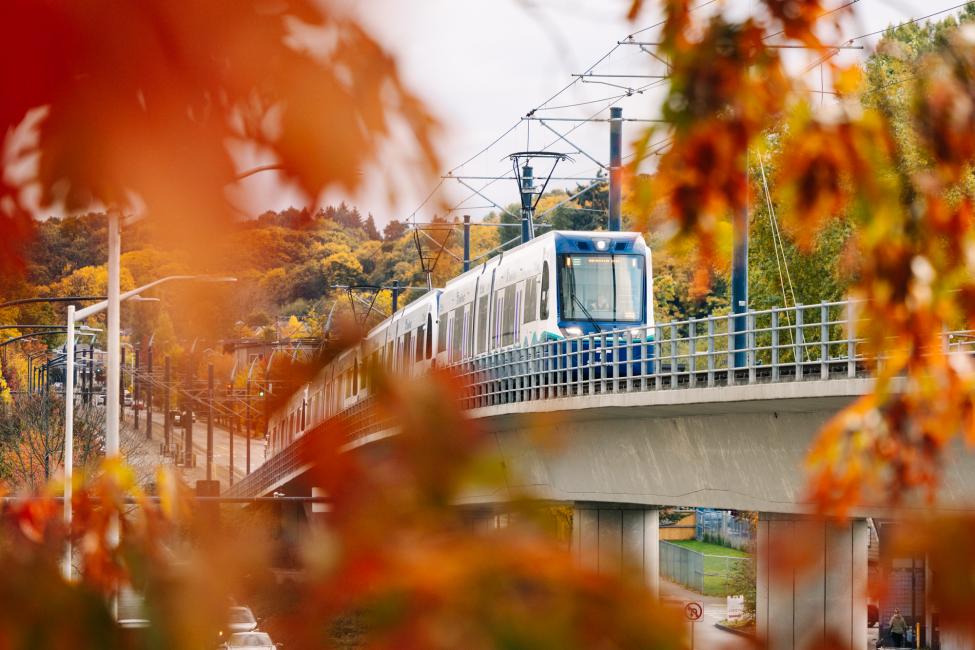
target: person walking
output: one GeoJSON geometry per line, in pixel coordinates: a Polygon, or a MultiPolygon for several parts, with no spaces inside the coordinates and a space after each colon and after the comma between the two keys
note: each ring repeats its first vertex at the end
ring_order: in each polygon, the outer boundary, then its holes
{"type": "Polygon", "coordinates": [[[889,625],[892,640],[894,647],[899,648],[903,647],[904,636],[908,628],[907,623],[903,616],[901,614],[899,609],[895,609],[893,615],[890,620],[889,625]]]}

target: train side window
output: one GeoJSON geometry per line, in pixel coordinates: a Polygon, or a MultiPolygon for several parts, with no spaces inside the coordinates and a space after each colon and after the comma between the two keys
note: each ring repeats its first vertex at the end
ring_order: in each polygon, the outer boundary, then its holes
{"type": "Polygon", "coordinates": [[[404,368],[412,364],[410,356],[412,352],[412,331],[407,331],[404,336],[402,357],[404,365],[404,368]]]}
{"type": "Polygon", "coordinates": [[[544,260],[541,277],[540,303],[539,312],[539,318],[543,320],[547,319],[549,315],[549,266],[547,261],[544,260]]]}
{"type": "Polygon", "coordinates": [[[488,321],[488,295],[483,295],[478,298],[476,317],[476,353],[479,354],[485,352],[487,333],[488,329],[487,325],[488,321]]]}
{"type": "Polygon", "coordinates": [[[449,358],[451,362],[458,360],[460,356],[463,341],[462,340],[463,313],[464,307],[460,306],[453,310],[451,324],[450,356],[449,358]]]}
{"type": "Polygon", "coordinates": [[[523,291],[519,291],[516,287],[515,292],[514,307],[512,316],[513,320],[513,342],[516,343],[520,340],[521,327],[521,316],[523,297],[523,291]]]}
{"type": "Polygon", "coordinates": [[[495,306],[492,315],[491,349],[495,349],[500,346],[501,338],[501,326],[502,316],[503,294],[503,290],[500,289],[495,292],[495,306]]]}
{"type": "Polygon", "coordinates": [[[535,320],[535,307],[537,300],[537,292],[536,279],[530,276],[526,282],[524,297],[523,324],[527,324],[535,320]]]}
{"type": "Polygon", "coordinates": [[[514,326],[516,309],[515,290],[515,285],[513,284],[504,289],[503,317],[502,330],[502,339],[501,346],[509,346],[514,340],[514,326]]]}
{"type": "Polygon", "coordinates": [[[415,361],[418,362],[424,360],[424,347],[426,327],[425,325],[420,325],[416,332],[415,345],[415,361]]]}
{"type": "Polygon", "coordinates": [[[432,358],[433,354],[432,350],[433,332],[433,326],[432,315],[428,313],[427,318],[426,343],[426,347],[425,358],[432,358]]]}
{"type": "Polygon", "coordinates": [[[446,351],[447,347],[448,316],[447,312],[440,313],[437,352],[438,354],[446,351]]]}

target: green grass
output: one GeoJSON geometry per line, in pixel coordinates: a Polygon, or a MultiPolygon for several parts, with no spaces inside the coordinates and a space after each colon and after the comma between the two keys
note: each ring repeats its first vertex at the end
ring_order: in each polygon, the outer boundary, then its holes
{"type": "Polygon", "coordinates": [[[749,554],[739,550],[714,544],[693,540],[673,541],[672,543],[692,550],[704,555],[703,568],[705,574],[703,579],[704,595],[709,596],[725,596],[730,595],[728,585],[732,563],[724,558],[750,558],[749,554]]]}
{"type": "Polygon", "coordinates": [[[735,549],[715,544],[693,540],[681,540],[670,542],[672,543],[692,550],[708,556],[739,557],[745,558],[750,557],[748,553],[735,549]]]}

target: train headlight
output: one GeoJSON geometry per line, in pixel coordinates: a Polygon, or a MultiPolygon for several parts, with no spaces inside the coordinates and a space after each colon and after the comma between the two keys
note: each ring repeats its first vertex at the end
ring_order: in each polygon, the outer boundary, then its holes
{"type": "Polygon", "coordinates": [[[570,336],[581,336],[583,333],[581,328],[577,326],[571,326],[564,329],[565,333],[570,336]]]}
{"type": "Polygon", "coordinates": [[[603,239],[595,239],[594,243],[596,250],[600,251],[604,251],[608,250],[609,244],[609,240],[603,239]]]}

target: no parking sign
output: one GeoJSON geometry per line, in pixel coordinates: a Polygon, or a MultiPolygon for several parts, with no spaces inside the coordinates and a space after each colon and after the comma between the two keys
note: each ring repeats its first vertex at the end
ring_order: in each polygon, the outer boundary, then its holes
{"type": "Polygon", "coordinates": [[[694,631],[695,623],[703,617],[703,603],[695,601],[690,601],[684,604],[684,612],[685,616],[690,623],[691,632],[690,635],[690,646],[691,650],[694,650],[694,631]]]}

